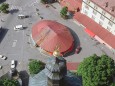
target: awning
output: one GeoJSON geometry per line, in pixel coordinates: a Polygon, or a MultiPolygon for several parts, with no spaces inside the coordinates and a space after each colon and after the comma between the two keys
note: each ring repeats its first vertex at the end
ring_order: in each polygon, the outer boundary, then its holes
{"type": "Polygon", "coordinates": [[[85,32],[92,37],[96,36],[95,35],[94,33],[89,30],[90,29],[85,28],[85,32]]]}

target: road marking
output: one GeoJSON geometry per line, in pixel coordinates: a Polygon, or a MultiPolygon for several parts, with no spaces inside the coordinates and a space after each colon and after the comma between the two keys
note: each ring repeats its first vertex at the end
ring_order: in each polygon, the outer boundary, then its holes
{"type": "Polygon", "coordinates": [[[10,8],[12,10],[17,9],[22,10],[22,8],[21,7],[12,5],[10,8]]]}
{"type": "Polygon", "coordinates": [[[17,42],[17,40],[14,40],[13,43],[12,47],[15,47],[17,42]]]}

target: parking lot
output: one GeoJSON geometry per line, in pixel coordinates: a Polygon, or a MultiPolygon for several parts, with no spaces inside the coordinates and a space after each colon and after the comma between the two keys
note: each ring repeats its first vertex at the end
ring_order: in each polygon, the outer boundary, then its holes
{"type": "Polygon", "coordinates": [[[1,34],[4,34],[3,38],[0,39],[0,54],[5,56],[9,59],[5,60],[0,59],[0,65],[4,66],[3,67],[0,71],[0,76],[8,71],[9,71],[11,64],[11,60],[16,60],[17,62],[17,66],[18,71],[26,70],[28,71],[27,64],[28,66],[29,59],[36,59],[41,60],[45,62],[48,57],[42,54],[34,47],[32,45],[29,40],[30,40],[30,36],[32,27],[35,23],[40,21],[42,19],[39,17],[43,17],[43,19],[48,19],[56,21],[61,23],[65,25],[70,28],[72,32],[76,39],[76,43],[79,41],[82,48],[81,52],[78,54],[73,54],[66,57],[65,57],[67,61],[72,62],[80,62],[86,57],[95,53],[98,55],[104,54],[108,54],[109,56],[114,57],[113,59],[115,59],[115,56],[108,48],[103,45],[92,39],[85,33],[83,28],[77,24],[75,23],[73,19],[65,20],[60,17],[59,12],[60,8],[61,8],[58,3],[54,3],[53,6],[55,7],[50,6],[47,8],[42,4],[36,0],[36,1],[33,2],[32,0],[15,0],[11,1],[10,0],[6,1],[10,4],[10,10],[17,9],[19,10],[17,11],[15,11],[15,10],[10,13],[5,15],[1,14],[0,15],[0,19],[4,20],[4,22],[1,22],[0,20],[0,24],[7,32],[1,34]],[[16,31],[15,32],[14,27],[17,25],[23,25],[24,29],[16,31]],[[18,15],[20,14],[29,15],[30,17],[22,19],[18,19],[18,15]],[[36,8],[40,10],[36,12],[36,8]],[[38,14],[39,12],[39,16],[38,14]]]}

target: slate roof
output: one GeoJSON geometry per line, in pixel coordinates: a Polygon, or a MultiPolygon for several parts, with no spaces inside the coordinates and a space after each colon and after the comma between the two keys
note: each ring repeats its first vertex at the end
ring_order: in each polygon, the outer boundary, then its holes
{"type": "MultiPolygon", "coordinates": [[[[46,77],[45,73],[43,69],[41,72],[32,77],[31,75],[29,78],[29,85],[27,86],[47,86],[47,75],[46,77]]],[[[70,72],[68,71],[67,70],[67,75],[66,75],[64,80],[66,81],[63,83],[67,84],[63,86],[82,86],[82,84],[81,80],[82,82],[81,77],[76,76],[70,72]]]]}

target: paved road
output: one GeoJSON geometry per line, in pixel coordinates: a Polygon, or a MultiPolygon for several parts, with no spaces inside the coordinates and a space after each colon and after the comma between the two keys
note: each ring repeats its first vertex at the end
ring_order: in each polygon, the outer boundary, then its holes
{"type": "Polygon", "coordinates": [[[103,53],[105,53],[113,57],[115,57],[115,55],[107,48],[101,44],[98,44],[97,41],[93,40],[84,32],[83,28],[75,23],[74,20],[70,19],[68,20],[64,20],[60,17],[59,12],[59,11],[61,7],[56,3],[52,5],[59,9],[55,9],[51,6],[48,8],[47,8],[43,5],[41,3],[37,2],[37,0],[33,2],[33,0],[9,0],[7,1],[10,5],[10,9],[12,10],[15,9],[19,9],[19,11],[12,11],[12,14],[3,15],[2,13],[0,18],[1,18],[5,20],[5,22],[0,22],[0,23],[3,27],[7,29],[7,32],[1,42],[0,47],[0,54],[7,56],[9,58],[5,61],[4,61],[0,59],[0,65],[3,65],[3,69],[1,70],[0,71],[0,75],[1,75],[7,72],[10,68],[10,63],[12,59],[17,60],[17,68],[19,71],[23,70],[27,70],[28,60],[31,59],[37,59],[41,60],[45,62],[48,57],[41,54],[40,53],[37,49],[28,44],[30,36],[27,36],[31,34],[31,29],[34,24],[39,21],[40,21],[40,17],[36,14],[36,8],[40,9],[39,10],[40,15],[45,19],[48,19],[57,21],[65,25],[70,28],[71,32],[72,32],[74,37],[78,40],[76,40],[77,44],[79,41],[82,48],[82,51],[78,54],[73,54],[69,56],[66,57],[67,61],[74,62],[80,62],[86,57],[95,53],[98,55],[100,55],[103,53]],[[15,31],[13,30],[14,26],[19,25],[17,24],[21,24],[25,27],[27,27],[26,29],[18,31],[15,31]],[[19,20],[17,17],[19,13],[20,14],[31,15],[31,17],[23,20],[19,20]]]}

